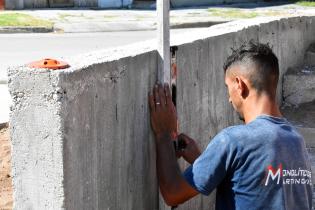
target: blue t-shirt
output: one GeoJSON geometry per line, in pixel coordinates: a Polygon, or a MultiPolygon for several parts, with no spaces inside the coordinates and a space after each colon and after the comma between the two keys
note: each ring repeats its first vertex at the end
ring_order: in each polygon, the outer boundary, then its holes
{"type": "Polygon", "coordinates": [[[261,115],[251,122],[245,125],[240,125],[227,128],[223,130],[215,136],[201,155],[183,174],[185,178],[196,190],[205,195],[209,195],[217,187],[216,202],[216,210],[312,210],[312,192],[311,167],[303,138],[285,118],[272,117],[265,115],[261,115]]]}

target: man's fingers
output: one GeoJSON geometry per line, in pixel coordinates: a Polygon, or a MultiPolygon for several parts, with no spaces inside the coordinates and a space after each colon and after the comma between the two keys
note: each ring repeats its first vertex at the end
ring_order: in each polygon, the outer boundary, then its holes
{"type": "Polygon", "coordinates": [[[158,110],[156,111],[160,110],[161,103],[159,95],[158,85],[156,84],[154,87],[153,91],[154,93],[155,110],[158,110]]]}
{"type": "Polygon", "coordinates": [[[176,151],[176,157],[178,158],[180,158],[184,155],[184,151],[183,151],[179,150],[181,151],[176,151]]]}
{"type": "Polygon", "coordinates": [[[178,140],[184,140],[187,145],[193,140],[189,139],[191,138],[186,135],[182,133],[178,135],[178,140]]]}
{"type": "Polygon", "coordinates": [[[151,111],[155,111],[155,105],[154,98],[151,92],[149,94],[149,103],[150,109],[151,111]]]}
{"type": "Polygon", "coordinates": [[[161,107],[165,107],[166,101],[164,89],[162,85],[159,85],[158,87],[159,95],[161,106],[161,107]]]}
{"type": "Polygon", "coordinates": [[[166,104],[168,104],[172,103],[172,98],[169,86],[166,82],[164,85],[164,89],[166,97],[166,104]]]}

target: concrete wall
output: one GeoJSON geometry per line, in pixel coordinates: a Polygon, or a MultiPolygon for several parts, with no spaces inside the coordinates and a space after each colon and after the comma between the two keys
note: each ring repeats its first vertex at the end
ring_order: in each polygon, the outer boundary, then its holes
{"type": "MultiPolygon", "coordinates": [[[[10,123],[12,138],[12,155],[15,209],[144,209],[168,209],[159,198],[156,179],[154,142],[150,128],[147,100],[147,94],[156,80],[157,54],[154,40],[122,48],[91,53],[76,57],[66,58],[72,67],[68,69],[56,71],[37,70],[20,67],[9,70],[9,87],[14,103],[12,110],[10,123]]],[[[178,45],[177,58],[178,71],[177,86],[177,106],[180,126],[180,130],[197,139],[203,149],[209,143],[209,139],[226,126],[240,123],[228,102],[224,82],[222,66],[231,49],[251,39],[271,43],[279,59],[282,76],[289,67],[301,64],[305,49],[310,43],[315,41],[315,17],[297,17],[288,19],[258,19],[227,23],[174,37],[172,37],[172,45],[178,45]]],[[[214,209],[214,192],[210,197],[198,196],[178,208],[179,210],[204,209],[214,209]]],[[[181,162],[181,167],[186,168],[185,163],[181,162]]],[[[279,101],[282,93],[279,87],[279,101]]]]}

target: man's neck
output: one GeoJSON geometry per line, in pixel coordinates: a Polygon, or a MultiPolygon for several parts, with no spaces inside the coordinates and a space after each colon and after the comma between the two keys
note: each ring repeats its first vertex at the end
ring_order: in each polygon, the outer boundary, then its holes
{"type": "Polygon", "coordinates": [[[268,115],[276,117],[280,117],[282,116],[275,98],[273,98],[265,94],[262,94],[258,96],[254,95],[248,98],[244,104],[244,111],[243,111],[245,122],[246,124],[252,121],[261,115],[268,115]]]}

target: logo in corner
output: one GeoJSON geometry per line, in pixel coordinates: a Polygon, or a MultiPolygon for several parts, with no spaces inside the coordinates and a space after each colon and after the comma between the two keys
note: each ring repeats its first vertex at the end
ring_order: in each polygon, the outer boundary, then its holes
{"type": "Polygon", "coordinates": [[[276,168],[273,168],[272,164],[271,166],[270,164],[267,168],[267,174],[268,172],[265,184],[266,187],[269,183],[270,178],[272,181],[276,180],[278,185],[280,183],[280,179],[282,175],[282,164],[278,164],[280,165],[276,168]]]}

